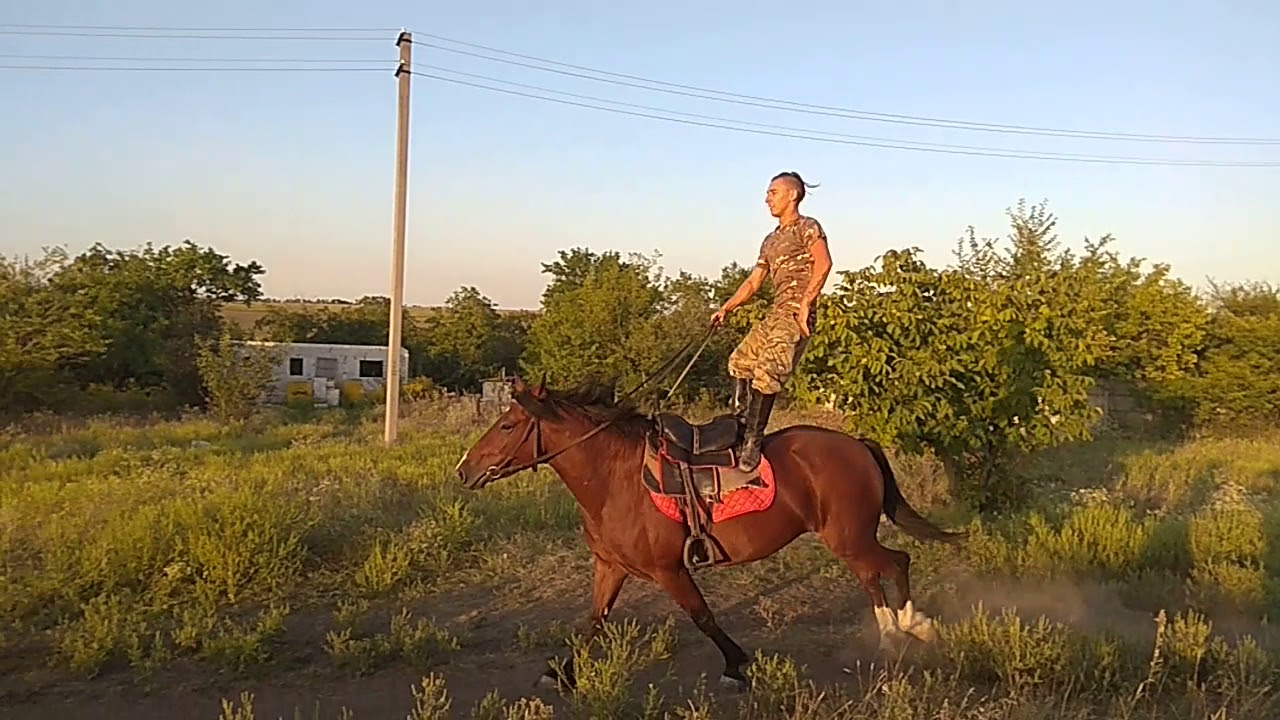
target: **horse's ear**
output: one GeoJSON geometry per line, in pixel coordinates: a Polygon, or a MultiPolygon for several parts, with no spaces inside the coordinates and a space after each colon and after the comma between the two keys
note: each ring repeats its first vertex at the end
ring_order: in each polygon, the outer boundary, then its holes
{"type": "Polygon", "coordinates": [[[549,402],[545,396],[545,375],[539,385],[535,388],[531,388],[518,379],[513,380],[514,389],[512,400],[528,413],[537,417],[547,417],[551,412],[549,402]]]}

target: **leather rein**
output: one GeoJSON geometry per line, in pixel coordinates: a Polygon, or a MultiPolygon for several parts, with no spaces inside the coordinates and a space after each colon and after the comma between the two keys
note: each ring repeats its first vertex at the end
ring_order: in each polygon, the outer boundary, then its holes
{"type": "MultiPolygon", "coordinates": [[[[554,451],[542,454],[541,420],[530,413],[531,420],[526,425],[523,435],[510,454],[506,456],[502,462],[487,469],[485,475],[492,482],[543,465],[563,453],[597,434],[613,423],[616,417],[612,417],[598,424],[593,428],[570,443],[554,451]],[[532,435],[534,439],[534,450],[535,456],[532,460],[516,465],[512,465],[516,455],[532,435]]],[[[684,344],[673,356],[652,372],[638,384],[619,398],[618,402],[626,400],[652,381],[666,372],[700,339],[695,337],[684,344]]],[[[702,336],[700,345],[667,395],[669,399],[703,350],[718,327],[714,325],[702,336]]]]}

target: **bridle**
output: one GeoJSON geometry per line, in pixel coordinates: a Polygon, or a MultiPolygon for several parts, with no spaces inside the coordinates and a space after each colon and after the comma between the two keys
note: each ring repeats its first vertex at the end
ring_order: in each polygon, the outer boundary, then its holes
{"type": "MultiPolygon", "coordinates": [[[[561,448],[547,453],[542,453],[542,440],[541,419],[531,412],[526,411],[530,418],[519,441],[512,450],[501,462],[486,469],[476,483],[493,482],[530,469],[536,469],[607,428],[617,417],[612,417],[598,424],[587,432],[561,448]],[[531,435],[534,440],[534,459],[513,466],[516,455],[528,441],[531,435]]],[[[652,372],[638,384],[619,398],[619,402],[628,399],[646,385],[667,371],[699,338],[695,337],[686,342],[673,356],[652,372]]],[[[713,324],[701,339],[701,344],[686,365],[683,371],[669,390],[665,399],[669,399],[686,375],[719,326],[713,324]]]]}
{"type": "Polygon", "coordinates": [[[501,462],[486,469],[480,478],[488,481],[495,481],[538,466],[546,462],[551,457],[541,458],[540,453],[542,445],[541,420],[529,412],[530,421],[526,423],[523,434],[511,452],[505,456],[501,462]],[[534,460],[528,463],[512,467],[515,457],[528,440],[531,434],[534,438],[534,460]]]}

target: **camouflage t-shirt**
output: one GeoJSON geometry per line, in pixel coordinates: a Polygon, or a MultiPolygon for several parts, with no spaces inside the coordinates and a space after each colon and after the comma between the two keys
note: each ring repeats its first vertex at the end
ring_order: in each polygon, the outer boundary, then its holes
{"type": "Polygon", "coordinates": [[[797,309],[813,276],[814,259],[811,250],[815,242],[828,242],[821,224],[815,219],[802,215],[786,226],[779,226],[769,233],[762,244],[756,265],[765,269],[773,285],[775,295],[774,308],[797,309]]]}

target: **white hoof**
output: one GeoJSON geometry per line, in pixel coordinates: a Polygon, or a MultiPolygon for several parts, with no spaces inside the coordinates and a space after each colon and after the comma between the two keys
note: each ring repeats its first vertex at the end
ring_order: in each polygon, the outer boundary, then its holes
{"type": "Polygon", "coordinates": [[[931,620],[928,616],[914,608],[912,602],[908,601],[902,609],[894,613],[896,624],[901,631],[925,643],[932,643],[937,640],[937,632],[931,620]]]}
{"type": "Polygon", "coordinates": [[[874,613],[878,629],[882,636],[889,632],[899,630],[897,617],[893,611],[889,608],[884,606],[878,606],[873,608],[874,613]]]}
{"type": "Polygon", "coordinates": [[[897,640],[901,633],[895,613],[890,608],[882,606],[873,607],[879,635],[878,651],[883,652],[891,652],[896,649],[897,640]]]}
{"type": "Polygon", "coordinates": [[[879,648],[880,652],[895,652],[906,642],[913,638],[930,645],[939,638],[930,618],[915,608],[909,600],[901,610],[895,611],[887,607],[875,607],[874,611],[880,636],[879,648]]]}

